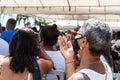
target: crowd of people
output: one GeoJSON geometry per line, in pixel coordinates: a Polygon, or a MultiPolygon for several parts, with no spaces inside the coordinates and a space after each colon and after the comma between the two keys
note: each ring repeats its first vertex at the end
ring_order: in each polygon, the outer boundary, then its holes
{"type": "Polygon", "coordinates": [[[60,80],[60,77],[57,75],[49,74],[49,71],[54,70],[60,70],[65,72],[65,80],[113,80],[113,76],[112,73],[120,71],[120,33],[119,31],[114,33],[113,32],[111,28],[105,22],[98,20],[94,19],[90,19],[85,21],[82,26],[79,26],[73,30],[74,31],[69,30],[65,33],[59,31],[56,24],[50,25],[46,25],[42,27],[41,27],[39,31],[35,31],[37,30],[33,28],[29,22],[24,28],[16,29],[15,30],[16,24],[16,20],[11,18],[7,21],[6,26],[6,30],[3,32],[0,26],[0,31],[1,29],[0,38],[0,80],[60,80]]]}

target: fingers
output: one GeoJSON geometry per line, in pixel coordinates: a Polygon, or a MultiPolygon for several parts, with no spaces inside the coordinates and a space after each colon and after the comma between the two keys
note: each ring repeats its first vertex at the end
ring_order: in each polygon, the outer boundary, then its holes
{"type": "Polygon", "coordinates": [[[68,40],[68,44],[67,44],[69,48],[72,47],[72,43],[69,41],[68,40]]]}
{"type": "Polygon", "coordinates": [[[68,48],[72,47],[71,41],[67,41],[69,40],[64,36],[63,37],[63,45],[66,45],[68,48]]]}
{"type": "Polygon", "coordinates": [[[67,39],[63,36],[59,36],[58,38],[58,42],[60,46],[62,46],[66,45],[67,41],[67,39]]]}
{"type": "Polygon", "coordinates": [[[59,36],[58,39],[58,43],[60,47],[62,43],[62,36],[59,36]]]}
{"type": "Polygon", "coordinates": [[[69,58],[73,57],[74,53],[72,47],[72,45],[70,41],[67,41],[67,38],[63,36],[59,36],[58,38],[58,42],[60,50],[65,59],[69,59],[69,58]]]}
{"type": "Polygon", "coordinates": [[[71,41],[67,41],[69,40],[64,36],[59,36],[58,38],[58,42],[59,46],[64,46],[67,45],[65,46],[71,47],[72,45],[71,41]]]}
{"type": "Polygon", "coordinates": [[[59,36],[58,38],[58,42],[60,50],[64,50],[68,49],[67,42],[67,38],[63,36],[59,36]]]}

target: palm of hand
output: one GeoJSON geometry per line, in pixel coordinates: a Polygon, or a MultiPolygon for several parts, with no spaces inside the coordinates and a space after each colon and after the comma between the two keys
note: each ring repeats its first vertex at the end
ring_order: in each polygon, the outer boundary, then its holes
{"type": "Polygon", "coordinates": [[[66,41],[68,40],[64,37],[60,36],[58,39],[58,43],[59,43],[60,50],[65,59],[69,59],[74,57],[73,56],[74,54],[72,45],[70,41],[66,41]]]}

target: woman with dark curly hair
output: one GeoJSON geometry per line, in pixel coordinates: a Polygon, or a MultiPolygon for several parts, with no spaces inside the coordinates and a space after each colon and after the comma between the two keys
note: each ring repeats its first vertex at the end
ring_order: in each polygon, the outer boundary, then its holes
{"type": "Polygon", "coordinates": [[[2,68],[0,78],[0,80],[2,79],[5,80],[40,80],[42,75],[46,73],[51,70],[52,66],[53,68],[53,63],[50,57],[46,55],[42,49],[40,48],[39,43],[39,39],[38,34],[37,34],[30,29],[27,28],[26,30],[26,28],[24,29],[17,30],[12,39],[10,43],[9,50],[9,56],[4,59],[2,63],[2,68]],[[38,77],[35,77],[36,76],[38,77]],[[38,79],[35,79],[36,78],[38,79]]]}

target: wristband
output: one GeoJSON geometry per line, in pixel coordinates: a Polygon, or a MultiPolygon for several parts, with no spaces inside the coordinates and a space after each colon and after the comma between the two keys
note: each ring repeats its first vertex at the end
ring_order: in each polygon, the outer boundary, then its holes
{"type": "Polygon", "coordinates": [[[69,64],[74,62],[74,60],[70,61],[65,63],[65,64],[69,64]]]}

